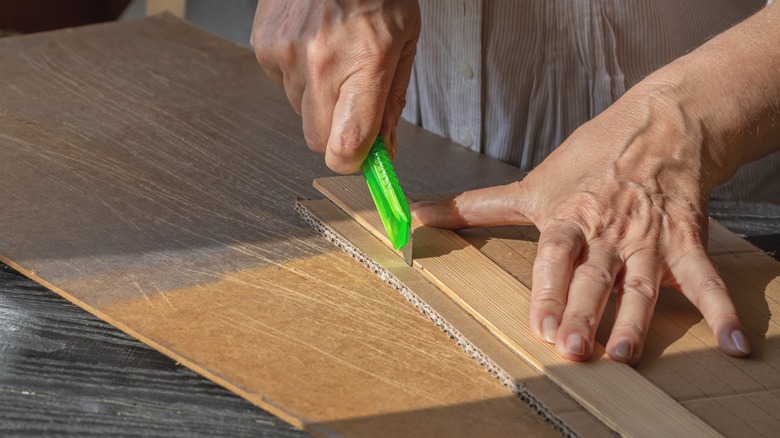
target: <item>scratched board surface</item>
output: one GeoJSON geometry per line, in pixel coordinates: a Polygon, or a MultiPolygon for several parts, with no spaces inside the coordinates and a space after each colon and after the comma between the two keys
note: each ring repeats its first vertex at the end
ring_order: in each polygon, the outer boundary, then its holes
{"type": "MultiPolygon", "coordinates": [[[[312,196],[311,178],[328,174],[320,158],[306,150],[299,123],[280,88],[263,77],[252,53],[167,16],[128,22],[0,40],[0,156],[0,259],[117,327],[291,423],[317,434],[371,435],[504,434],[523,432],[548,435],[556,432],[478,366],[389,287],[325,241],[293,212],[295,195],[312,196]]],[[[510,181],[520,176],[517,170],[462,149],[412,126],[401,126],[398,173],[409,190],[423,192],[456,190],[510,181]]]]}

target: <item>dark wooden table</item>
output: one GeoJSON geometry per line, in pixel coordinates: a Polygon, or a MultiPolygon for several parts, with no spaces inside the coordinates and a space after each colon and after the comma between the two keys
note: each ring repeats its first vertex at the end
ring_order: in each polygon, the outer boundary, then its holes
{"type": "Polygon", "coordinates": [[[0,264],[0,436],[16,435],[129,436],[308,436],[266,412],[176,363],[142,343],[133,339],[36,283],[24,277],[5,265],[0,264]]]}

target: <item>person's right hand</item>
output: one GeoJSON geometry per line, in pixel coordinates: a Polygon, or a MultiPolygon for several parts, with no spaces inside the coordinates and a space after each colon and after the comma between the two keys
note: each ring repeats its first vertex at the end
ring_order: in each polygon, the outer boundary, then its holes
{"type": "Polygon", "coordinates": [[[304,136],[310,149],[325,154],[326,165],[335,172],[345,174],[358,171],[378,132],[382,137],[392,158],[395,154],[396,127],[403,108],[420,29],[420,15],[417,0],[259,0],[252,33],[252,43],[259,63],[269,76],[284,87],[291,105],[302,118],[304,136]]]}

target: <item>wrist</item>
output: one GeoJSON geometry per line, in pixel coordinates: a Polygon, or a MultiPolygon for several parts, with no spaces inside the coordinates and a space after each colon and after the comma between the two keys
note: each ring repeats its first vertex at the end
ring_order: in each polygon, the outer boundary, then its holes
{"type": "Polygon", "coordinates": [[[711,110],[711,105],[705,102],[710,98],[698,89],[700,85],[695,78],[678,72],[676,65],[672,70],[671,65],[654,73],[629,90],[611,109],[625,124],[626,131],[623,135],[627,148],[619,151],[621,161],[648,160],[651,156],[656,165],[648,167],[648,178],[655,178],[655,173],[674,168],[685,169],[698,178],[705,197],[717,185],[726,180],[736,171],[742,161],[739,148],[729,148],[721,114],[711,110]],[[631,153],[627,153],[628,149],[636,149],[631,153]]]}
{"type": "Polygon", "coordinates": [[[718,36],[697,49],[651,74],[630,91],[685,114],[689,124],[696,124],[702,129],[702,151],[712,159],[716,185],[727,181],[741,165],[760,158],[780,148],[780,75],[780,35],[776,30],[780,22],[780,3],[766,8],[751,18],[718,36]]]}

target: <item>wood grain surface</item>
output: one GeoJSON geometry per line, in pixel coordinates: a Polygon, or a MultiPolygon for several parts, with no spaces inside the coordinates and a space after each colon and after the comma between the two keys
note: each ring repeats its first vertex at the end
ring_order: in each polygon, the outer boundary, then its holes
{"type": "MultiPolygon", "coordinates": [[[[292,211],[295,195],[312,195],[311,176],[327,174],[321,158],[307,151],[298,120],[281,90],[262,75],[252,53],[166,15],[128,23],[109,24],[0,41],[0,75],[6,83],[0,101],[0,260],[166,355],[297,426],[321,435],[383,436],[556,434],[551,427],[485,372],[389,287],[322,239],[292,211]]],[[[410,188],[429,191],[502,183],[520,176],[517,170],[458,147],[412,126],[400,127],[399,175],[410,188]]]]}

